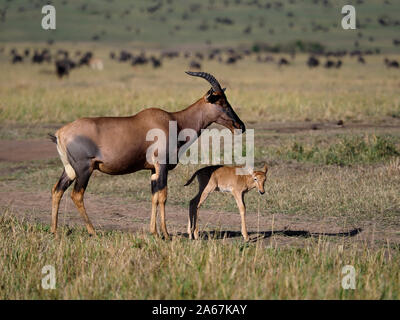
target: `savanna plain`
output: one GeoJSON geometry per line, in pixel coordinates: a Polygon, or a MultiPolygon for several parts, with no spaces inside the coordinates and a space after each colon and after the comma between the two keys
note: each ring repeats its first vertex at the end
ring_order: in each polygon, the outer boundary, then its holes
{"type": "MultiPolygon", "coordinates": [[[[61,80],[56,78],[53,64],[34,65],[30,64],[11,65],[6,55],[0,56],[0,265],[0,299],[400,299],[400,96],[400,74],[398,69],[387,69],[383,63],[383,55],[368,55],[366,64],[357,63],[357,59],[346,56],[341,69],[307,68],[307,55],[297,54],[289,66],[279,67],[275,64],[258,64],[254,56],[231,66],[205,60],[202,70],[212,73],[226,89],[226,95],[238,115],[255,134],[255,166],[269,165],[265,195],[261,196],[254,190],[246,194],[247,220],[251,241],[245,244],[240,234],[240,216],[231,194],[213,193],[200,210],[201,240],[192,241],[187,238],[186,229],[189,201],[197,191],[197,183],[183,187],[193,172],[203,165],[179,165],[168,176],[167,224],[173,240],[167,241],[147,234],[150,217],[150,172],[144,171],[122,176],[93,175],[86,193],[87,212],[97,230],[97,236],[90,237],[67,192],[60,207],[60,228],[57,238],[50,233],[51,189],[61,173],[62,165],[52,144],[46,136],[70,121],[87,116],[128,116],[148,107],[159,107],[169,111],[180,110],[197,100],[210,88],[205,82],[186,75],[187,61],[182,57],[166,61],[160,69],[144,66],[132,67],[109,59],[110,46],[85,43],[86,48],[104,60],[104,71],[82,67],[61,80]],[[51,264],[56,268],[56,290],[45,290],[41,288],[42,267],[51,264]],[[342,267],[352,264],[356,271],[356,289],[342,289],[342,267]]],[[[19,43],[13,46],[22,48],[36,44],[19,43]]]]}

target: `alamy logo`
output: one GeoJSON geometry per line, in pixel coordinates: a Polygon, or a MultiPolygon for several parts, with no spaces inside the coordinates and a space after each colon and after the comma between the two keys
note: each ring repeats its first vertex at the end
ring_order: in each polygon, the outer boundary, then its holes
{"type": "Polygon", "coordinates": [[[354,6],[350,5],[346,5],[342,7],[342,14],[346,14],[342,19],[341,24],[343,29],[347,30],[350,29],[356,29],[356,11],[354,6]]]}
{"type": "Polygon", "coordinates": [[[159,164],[176,164],[179,162],[183,164],[207,164],[211,161],[212,164],[220,164],[221,160],[221,143],[223,140],[223,154],[224,164],[230,164],[234,163],[238,165],[246,164],[244,168],[237,168],[237,175],[244,175],[248,174],[249,169],[254,167],[254,130],[250,129],[246,130],[246,135],[245,150],[243,150],[243,137],[241,130],[235,129],[235,135],[228,129],[219,130],[217,129],[202,129],[200,133],[201,137],[200,152],[199,156],[199,144],[198,135],[195,130],[188,128],[181,130],[178,135],[177,121],[169,121],[169,127],[168,138],[163,130],[156,128],[148,131],[146,137],[146,141],[155,141],[148,148],[146,154],[146,159],[148,163],[152,163],[155,158],[159,164]],[[211,142],[211,158],[210,155],[210,140],[211,142]]]}
{"type": "Polygon", "coordinates": [[[42,7],[42,14],[47,14],[42,18],[41,25],[44,30],[50,30],[48,29],[55,30],[56,28],[56,11],[54,6],[50,5],[46,5],[42,7]]]}
{"type": "Polygon", "coordinates": [[[350,265],[347,265],[342,268],[342,274],[345,275],[342,279],[342,288],[346,290],[351,289],[356,289],[356,272],[354,266],[350,265]]]}
{"type": "Polygon", "coordinates": [[[45,265],[42,269],[42,274],[46,274],[45,275],[42,279],[42,280],[41,284],[43,289],[47,290],[56,288],[56,271],[54,266],[50,265],[45,265]]]}

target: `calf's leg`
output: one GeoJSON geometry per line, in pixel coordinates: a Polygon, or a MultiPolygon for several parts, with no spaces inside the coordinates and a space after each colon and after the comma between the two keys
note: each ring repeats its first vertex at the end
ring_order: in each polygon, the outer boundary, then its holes
{"type": "Polygon", "coordinates": [[[193,213],[194,214],[191,218],[193,222],[191,226],[191,230],[190,231],[193,235],[196,240],[199,238],[199,232],[197,220],[198,220],[198,215],[199,209],[202,203],[206,200],[210,193],[214,191],[215,189],[215,185],[211,183],[209,183],[204,189],[195,207],[193,207],[193,212],[192,210],[191,214],[193,213]]]}
{"type": "Polygon", "coordinates": [[[241,217],[241,232],[245,241],[247,241],[249,240],[249,236],[248,236],[245,218],[246,210],[243,198],[243,193],[239,192],[233,192],[233,194],[237,203],[237,205],[239,209],[241,217]]]}

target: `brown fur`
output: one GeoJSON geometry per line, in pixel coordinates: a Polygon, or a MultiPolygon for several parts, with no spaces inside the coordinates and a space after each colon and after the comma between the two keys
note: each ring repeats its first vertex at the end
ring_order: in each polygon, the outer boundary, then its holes
{"type": "Polygon", "coordinates": [[[232,193],[235,199],[241,215],[241,231],[245,240],[248,241],[249,239],[246,226],[245,217],[246,210],[244,200],[244,194],[253,188],[257,188],[260,194],[264,194],[265,192],[264,186],[268,169],[266,163],[261,171],[255,171],[245,175],[240,175],[236,174],[236,169],[242,167],[211,166],[203,168],[195,172],[193,175],[185,185],[186,187],[188,185],[197,177],[199,184],[199,193],[190,201],[189,216],[188,231],[190,239],[199,237],[197,220],[198,216],[198,211],[201,205],[207,198],[211,192],[216,191],[228,192],[232,193]]]}
{"type": "MultiPolygon", "coordinates": [[[[59,152],[64,165],[64,171],[59,181],[52,190],[52,232],[56,233],[59,203],[64,192],[72,182],[76,180],[72,196],[73,200],[85,222],[89,233],[95,233],[86,212],[83,201],[84,193],[91,174],[95,170],[112,175],[118,175],[131,173],[145,169],[153,171],[152,178],[157,180],[160,175],[165,181],[158,186],[159,181],[152,181],[152,206],[150,228],[151,233],[157,234],[156,223],[157,209],[160,205],[161,217],[161,228],[165,237],[168,238],[168,234],[165,221],[165,204],[167,197],[167,172],[174,168],[177,164],[169,164],[163,167],[163,174],[157,173],[153,164],[146,161],[146,151],[155,141],[146,141],[146,135],[149,130],[157,128],[162,130],[168,139],[169,121],[177,121],[178,133],[182,130],[187,128],[194,129],[199,136],[202,130],[214,122],[218,123],[228,128],[233,132],[234,129],[245,129],[244,124],[233,111],[223,91],[217,92],[211,90],[199,100],[182,111],[176,112],[169,112],[154,108],[145,109],[137,114],[129,117],[111,117],[81,118],[60,128],[55,135],[59,152]],[[86,152],[88,148],[87,140],[92,144],[88,146],[96,150],[96,155],[88,158],[88,163],[84,163],[84,166],[73,165],[69,160],[68,145],[75,142],[75,150],[86,152]],[[81,172],[75,172],[77,167],[81,168],[81,172]]],[[[168,140],[166,154],[169,155],[168,140]]]]}

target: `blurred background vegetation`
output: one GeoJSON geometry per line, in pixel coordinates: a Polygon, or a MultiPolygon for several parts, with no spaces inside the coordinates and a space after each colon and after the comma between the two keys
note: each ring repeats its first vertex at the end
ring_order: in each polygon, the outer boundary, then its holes
{"type": "Polygon", "coordinates": [[[0,42],[16,41],[51,42],[65,41],[72,42],[109,42],[151,46],[157,48],[167,48],[179,46],[213,46],[246,45],[258,43],[267,44],[275,50],[304,50],[310,48],[380,50],[387,53],[399,52],[400,45],[400,19],[397,14],[400,10],[400,2],[392,0],[290,0],[282,1],[260,0],[204,0],[134,0],[56,0],[50,1],[0,0],[0,42]],[[341,26],[342,15],[341,8],[347,4],[355,5],[357,15],[357,30],[343,30],[341,26]],[[48,3],[56,7],[56,30],[44,31],[41,27],[42,14],[41,7],[48,3]]]}

